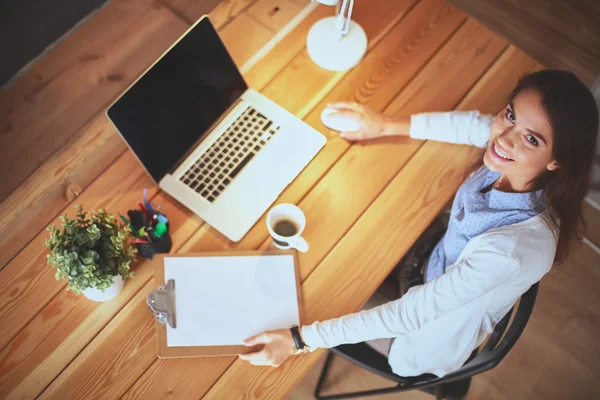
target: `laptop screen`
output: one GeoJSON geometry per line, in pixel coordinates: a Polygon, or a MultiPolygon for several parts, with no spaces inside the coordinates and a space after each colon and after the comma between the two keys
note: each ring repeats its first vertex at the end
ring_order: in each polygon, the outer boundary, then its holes
{"type": "Polygon", "coordinates": [[[196,25],[125,93],[106,113],[155,181],[159,182],[207,131],[210,126],[243,94],[248,87],[208,18],[204,17],[196,25]]]}

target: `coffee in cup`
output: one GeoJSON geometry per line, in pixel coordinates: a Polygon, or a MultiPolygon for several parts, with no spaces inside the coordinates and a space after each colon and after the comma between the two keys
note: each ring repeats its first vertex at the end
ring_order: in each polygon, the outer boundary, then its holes
{"type": "Polygon", "coordinates": [[[291,204],[280,204],[271,209],[267,216],[267,227],[276,247],[282,249],[295,248],[302,252],[308,251],[309,246],[305,239],[300,236],[305,227],[306,221],[305,217],[301,210],[296,206],[291,204]]]}

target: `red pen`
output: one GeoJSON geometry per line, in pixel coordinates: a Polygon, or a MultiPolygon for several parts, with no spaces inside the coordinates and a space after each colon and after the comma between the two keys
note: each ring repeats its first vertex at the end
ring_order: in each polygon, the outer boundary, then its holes
{"type": "Polygon", "coordinates": [[[141,201],[137,201],[139,202],[137,203],[140,208],[140,209],[146,216],[148,222],[150,222],[152,220],[152,216],[141,201]]]}

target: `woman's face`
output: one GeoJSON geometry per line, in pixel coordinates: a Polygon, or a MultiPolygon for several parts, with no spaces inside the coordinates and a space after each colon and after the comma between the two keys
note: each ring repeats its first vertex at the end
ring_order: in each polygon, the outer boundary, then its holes
{"type": "Polygon", "coordinates": [[[507,181],[507,189],[513,191],[529,191],[533,180],[547,170],[553,170],[559,167],[553,158],[553,135],[550,123],[542,104],[542,97],[534,90],[523,90],[497,115],[492,124],[490,141],[483,160],[488,169],[502,174],[501,180],[507,181]]]}

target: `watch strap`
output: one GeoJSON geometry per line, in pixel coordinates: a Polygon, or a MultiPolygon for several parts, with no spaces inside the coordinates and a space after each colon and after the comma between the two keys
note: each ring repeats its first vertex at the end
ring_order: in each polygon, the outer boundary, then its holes
{"type": "Polygon", "coordinates": [[[290,328],[291,329],[292,337],[294,341],[296,348],[297,352],[298,351],[304,350],[307,346],[302,339],[299,330],[299,326],[295,325],[290,328]]]}

